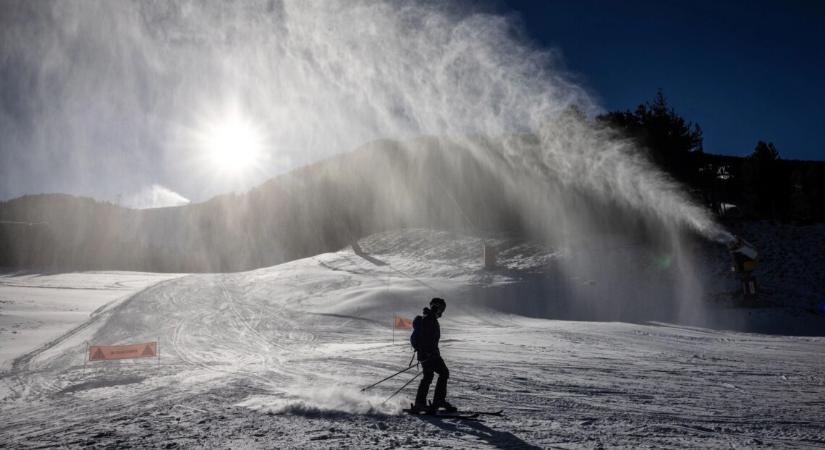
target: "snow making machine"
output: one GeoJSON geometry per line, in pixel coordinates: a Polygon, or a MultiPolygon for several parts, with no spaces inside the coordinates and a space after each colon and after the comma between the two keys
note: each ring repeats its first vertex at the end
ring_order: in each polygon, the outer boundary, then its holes
{"type": "Polygon", "coordinates": [[[743,291],[743,294],[746,299],[752,299],[756,297],[757,291],[756,281],[752,274],[758,264],[758,252],[755,246],[737,236],[727,244],[732,260],[732,269],[739,277],[743,291]]]}

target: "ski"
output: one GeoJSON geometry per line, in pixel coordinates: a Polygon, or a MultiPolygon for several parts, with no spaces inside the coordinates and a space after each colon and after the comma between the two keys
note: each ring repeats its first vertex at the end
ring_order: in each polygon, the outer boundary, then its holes
{"type": "Polygon", "coordinates": [[[445,417],[450,416],[454,416],[470,418],[475,418],[482,415],[491,416],[502,416],[504,411],[503,409],[495,411],[473,411],[457,410],[449,411],[428,409],[430,410],[419,409],[415,409],[411,403],[410,408],[402,409],[403,412],[414,415],[421,415],[440,416],[445,417]]]}
{"type": "Polygon", "coordinates": [[[498,416],[502,416],[504,411],[502,408],[501,410],[495,411],[459,411],[459,413],[469,414],[482,415],[498,416]]]}
{"type": "Polygon", "coordinates": [[[476,413],[443,412],[436,411],[432,412],[424,411],[417,411],[410,409],[404,409],[403,411],[408,414],[415,416],[458,419],[463,420],[481,420],[477,418],[480,414],[476,413]]]}
{"type": "Polygon", "coordinates": [[[462,414],[450,413],[442,413],[438,414],[430,415],[430,417],[433,417],[447,419],[452,419],[474,421],[481,421],[477,414],[466,415],[462,414]]]}

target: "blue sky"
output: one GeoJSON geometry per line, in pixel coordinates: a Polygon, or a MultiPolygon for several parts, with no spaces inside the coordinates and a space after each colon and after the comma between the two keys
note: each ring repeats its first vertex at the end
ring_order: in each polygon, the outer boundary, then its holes
{"type": "Polygon", "coordinates": [[[653,1],[637,0],[615,1],[580,0],[572,1],[502,0],[481,5],[493,12],[519,15],[528,38],[538,45],[561,51],[567,67],[607,110],[631,109],[654,96],[660,87],[679,114],[703,126],[706,152],[744,156],[751,153],[758,139],[774,142],[783,158],[825,160],[825,145],[820,135],[825,109],[825,1],[653,1]]]}

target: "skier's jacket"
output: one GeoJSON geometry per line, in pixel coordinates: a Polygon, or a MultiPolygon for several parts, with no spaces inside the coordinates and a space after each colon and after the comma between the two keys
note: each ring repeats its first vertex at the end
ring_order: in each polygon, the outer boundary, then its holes
{"type": "Polygon", "coordinates": [[[417,316],[413,321],[413,332],[411,338],[411,343],[417,352],[419,361],[426,360],[434,356],[440,356],[438,345],[440,338],[440,326],[436,316],[430,309],[425,307],[423,311],[423,316],[417,316]]]}

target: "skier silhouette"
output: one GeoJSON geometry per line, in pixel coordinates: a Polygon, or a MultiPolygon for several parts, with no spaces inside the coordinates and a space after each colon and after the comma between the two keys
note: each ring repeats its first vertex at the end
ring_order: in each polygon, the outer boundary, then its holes
{"type": "Polygon", "coordinates": [[[440,326],[438,321],[447,306],[443,298],[433,298],[430,302],[429,308],[423,308],[423,316],[417,316],[413,322],[413,333],[411,337],[411,343],[417,352],[419,361],[423,370],[423,377],[419,385],[414,405],[412,407],[412,412],[435,412],[440,409],[449,412],[455,412],[457,409],[446,401],[447,387],[447,382],[449,378],[449,370],[441,357],[438,346],[440,335],[440,326]],[[436,385],[432,405],[427,405],[427,399],[429,388],[436,372],[439,376],[436,385]]]}

